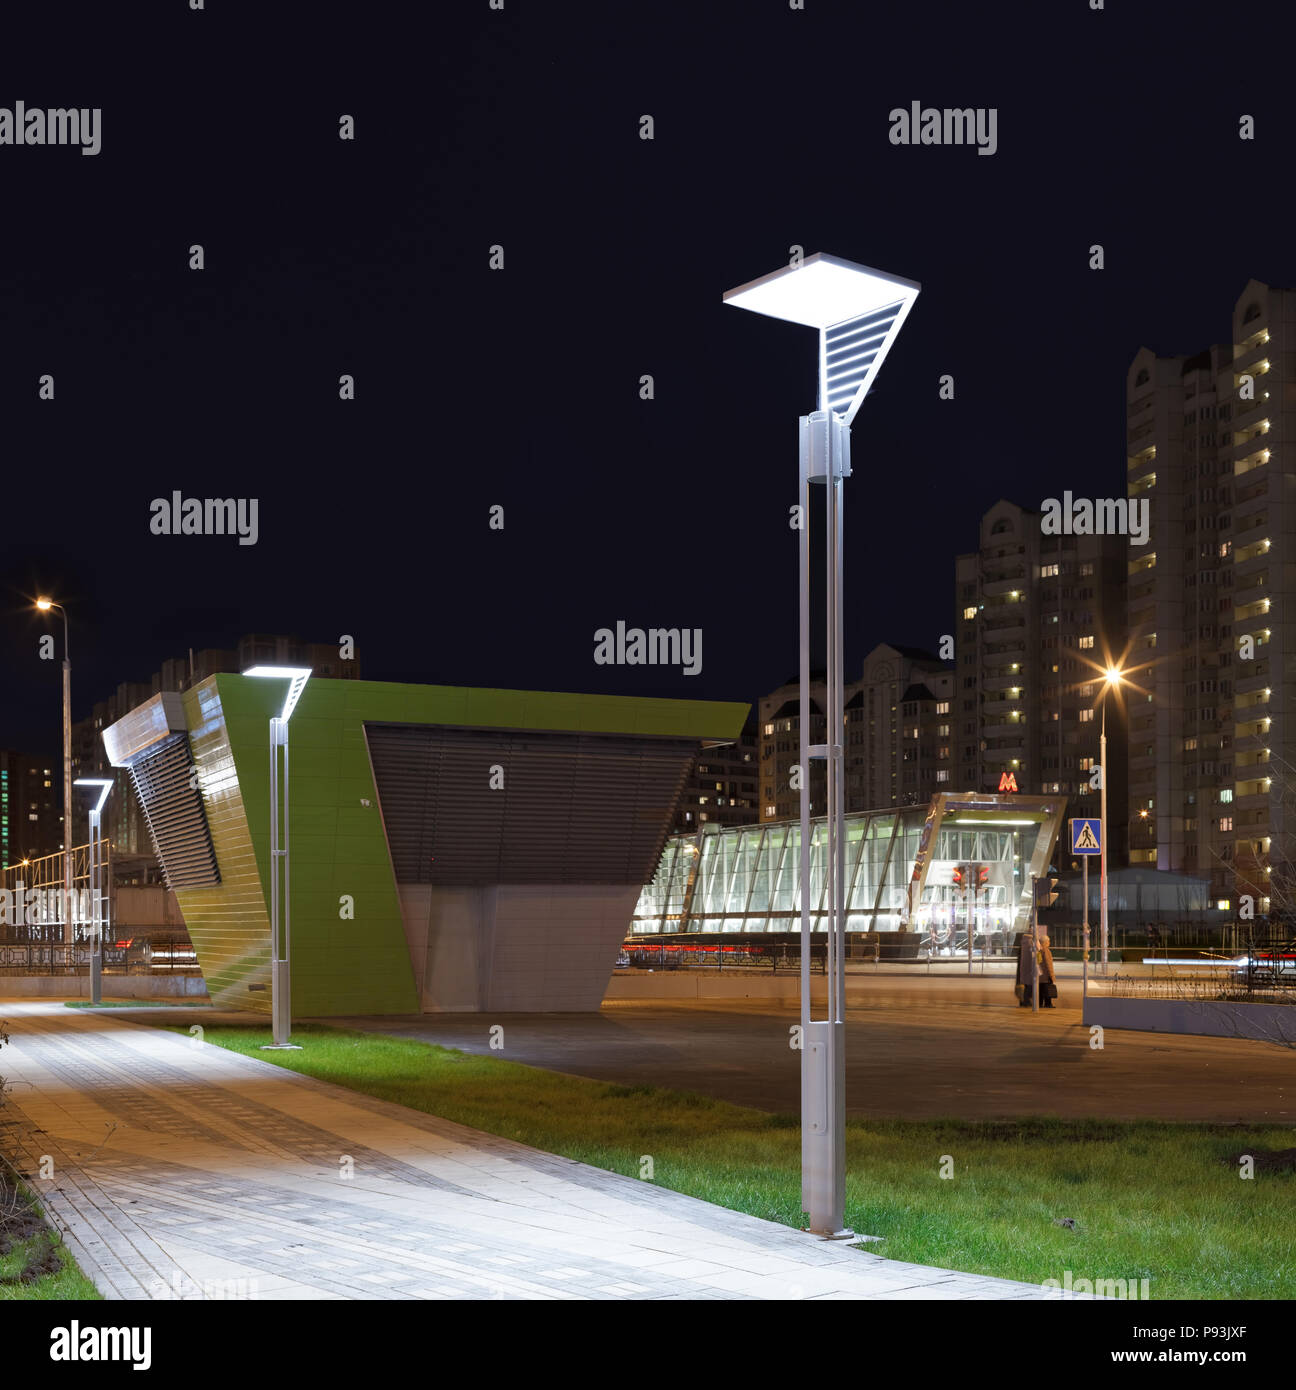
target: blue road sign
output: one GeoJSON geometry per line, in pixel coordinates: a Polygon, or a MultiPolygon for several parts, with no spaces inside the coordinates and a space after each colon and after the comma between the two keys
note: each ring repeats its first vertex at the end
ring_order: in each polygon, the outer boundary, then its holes
{"type": "Polygon", "coordinates": [[[1089,854],[1101,854],[1101,820],[1097,818],[1072,818],[1070,822],[1071,832],[1071,853],[1080,855],[1089,854]]]}

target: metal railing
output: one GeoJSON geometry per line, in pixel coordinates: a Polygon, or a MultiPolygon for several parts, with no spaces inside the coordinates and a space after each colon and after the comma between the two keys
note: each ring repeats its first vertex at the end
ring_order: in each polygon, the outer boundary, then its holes
{"type": "MultiPolygon", "coordinates": [[[[162,974],[201,975],[193,947],[187,938],[151,938],[120,947],[105,944],[103,951],[103,974],[108,975],[153,975],[162,974]]],[[[72,977],[89,975],[91,952],[89,940],[68,945],[60,941],[0,941],[0,977],[28,976],[35,975],[72,977]]]]}

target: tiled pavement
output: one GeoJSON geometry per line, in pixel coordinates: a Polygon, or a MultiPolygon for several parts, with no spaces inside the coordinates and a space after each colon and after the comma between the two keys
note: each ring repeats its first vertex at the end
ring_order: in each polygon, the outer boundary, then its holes
{"type": "Polygon", "coordinates": [[[0,1061],[11,1088],[0,1129],[0,1143],[14,1151],[82,1267],[107,1298],[654,1299],[1045,1298],[1039,1287],[891,1261],[368,1097],[162,1030],[48,1001],[0,1002],[12,1038],[0,1061]],[[42,1157],[53,1161],[53,1177],[39,1178],[42,1157]]]}

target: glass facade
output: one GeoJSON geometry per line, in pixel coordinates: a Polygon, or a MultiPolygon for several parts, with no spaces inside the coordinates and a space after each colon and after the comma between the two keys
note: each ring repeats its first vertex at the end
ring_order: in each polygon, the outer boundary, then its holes
{"type": "MultiPolygon", "coordinates": [[[[969,917],[974,923],[973,937],[1022,929],[1030,913],[1032,879],[1045,873],[1066,806],[1062,798],[994,797],[970,794],[937,796],[930,807],[903,807],[846,816],[847,931],[857,932],[921,931],[943,945],[965,936],[969,917]]],[[[675,836],[668,840],[657,872],[642,892],[631,927],[634,934],[799,932],[800,928],[800,822],[779,822],[727,828],[704,826],[698,834],[675,836]]],[[[824,861],[825,823],[811,821],[811,929],[821,931],[825,889],[824,861]]]]}

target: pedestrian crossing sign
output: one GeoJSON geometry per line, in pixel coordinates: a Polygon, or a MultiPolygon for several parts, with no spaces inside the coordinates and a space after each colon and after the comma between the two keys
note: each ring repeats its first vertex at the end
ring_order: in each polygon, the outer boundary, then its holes
{"type": "Polygon", "coordinates": [[[1101,854],[1101,820],[1096,818],[1072,818],[1070,822],[1072,843],[1071,850],[1073,854],[1101,854]]]}

